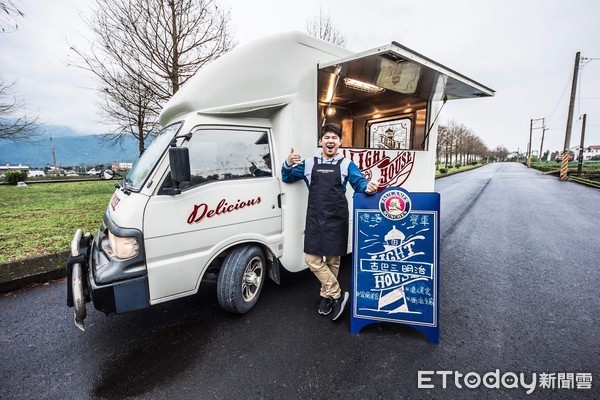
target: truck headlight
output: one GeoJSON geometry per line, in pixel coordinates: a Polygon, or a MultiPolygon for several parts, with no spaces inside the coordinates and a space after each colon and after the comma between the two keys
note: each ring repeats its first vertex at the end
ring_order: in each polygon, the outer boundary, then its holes
{"type": "Polygon", "coordinates": [[[112,251],[111,255],[121,259],[129,259],[134,257],[139,254],[139,245],[135,237],[122,237],[116,236],[109,230],[108,234],[111,250],[112,251]]]}

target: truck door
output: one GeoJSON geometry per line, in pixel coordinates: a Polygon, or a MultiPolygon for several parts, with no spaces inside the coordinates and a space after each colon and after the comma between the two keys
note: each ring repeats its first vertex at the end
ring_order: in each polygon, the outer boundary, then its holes
{"type": "Polygon", "coordinates": [[[192,176],[191,181],[181,184],[182,194],[170,196],[171,178],[167,173],[158,194],[152,197],[148,203],[144,217],[144,228],[151,304],[186,295],[196,291],[201,277],[209,263],[223,250],[238,243],[249,242],[261,243],[273,249],[279,248],[282,240],[281,209],[278,204],[280,182],[272,172],[270,133],[269,129],[230,127],[201,127],[193,130],[188,144],[192,176]]]}

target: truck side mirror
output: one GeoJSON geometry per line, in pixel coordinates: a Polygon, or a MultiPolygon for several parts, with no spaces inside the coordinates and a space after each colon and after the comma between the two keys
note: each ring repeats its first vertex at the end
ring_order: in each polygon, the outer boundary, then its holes
{"type": "Polygon", "coordinates": [[[180,194],[181,190],[179,188],[180,183],[191,180],[191,171],[188,147],[169,147],[169,155],[171,179],[174,184],[173,194],[180,194]]]}
{"type": "Polygon", "coordinates": [[[113,170],[111,169],[104,169],[100,174],[100,179],[105,180],[110,180],[114,178],[115,174],[113,170]]]}

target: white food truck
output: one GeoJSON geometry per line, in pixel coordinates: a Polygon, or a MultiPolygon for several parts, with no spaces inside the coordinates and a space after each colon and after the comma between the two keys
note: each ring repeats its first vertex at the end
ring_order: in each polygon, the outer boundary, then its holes
{"type": "MultiPolygon", "coordinates": [[[[343,129],[342,152],[354,161],[369,179],[380,178],[380,189],[398,185],[410,191],[430,192],[434,190],[437,115],[446,100],[492,96],[494,91],[395,42],[358,54],[296,31],[264,38],[239,47],[203,68],[182,87],[165,106],[159,121],[164,128],[117,187],[107,208],[99,231],[94,235],[77,230],[67,265],[68,287],[67,305],[74,307],[76,325],[83,329],[87,302],[108,315],[124,313],[195,294],[203,280],[216,277],[218,302],[227,311],[244,314],[256,304],[267,276],[278,282],[280,267],[294,273],[306,268],[303,255],[303,239],[308,190],[302,182],[282,184],[280,167],[292,148],[305,159],[317,153],[318,129],[325,121],[339,124],[343,129]]],[[[101,174],[108,179],[113,175],[109,169],[101,174]]],[[[352,208],[352,188],[346,192],[352,208]]]]}

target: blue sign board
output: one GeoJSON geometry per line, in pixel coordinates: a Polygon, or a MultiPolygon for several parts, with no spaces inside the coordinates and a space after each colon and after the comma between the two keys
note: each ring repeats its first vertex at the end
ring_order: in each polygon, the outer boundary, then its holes
{"type": "Polygon", "coordinates": [[[410,193],[398,187],[388,189],[373,196],[355,193],[354,198],[353,264],[351,332],[356,334],[366,325],[377,322],[390,322],[410,325],[423,332],[432,343],[439,343],[439,227],[440,197],[438,193],[410,193]]]}

